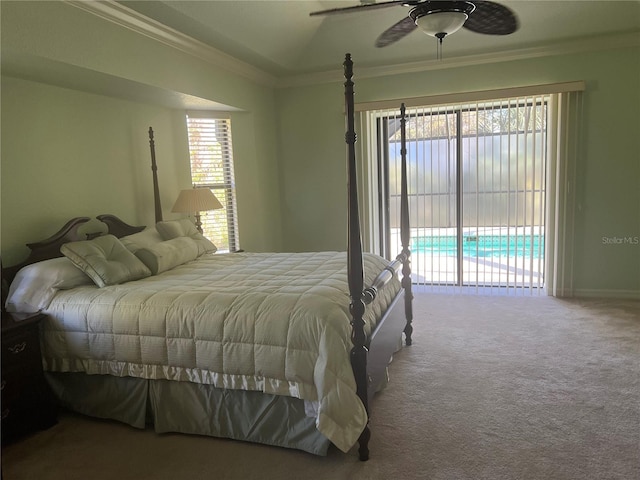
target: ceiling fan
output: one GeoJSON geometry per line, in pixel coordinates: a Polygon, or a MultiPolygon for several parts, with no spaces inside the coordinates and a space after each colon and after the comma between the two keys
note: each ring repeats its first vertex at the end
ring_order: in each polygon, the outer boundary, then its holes
{"type": "Polygon", "coordinates": [[[365,2],[356,6],[329,9],[310,13],[311,16],[340,14],[365,11],[384,8],[399,5],[410,8],[407,16],[383,32],[376,40],[375,47],[384,47],[396,42],[418,28],[425,33],[438,39],[440,44],[445,37],[457,31],[463,27],[473,32],[494,35],[507,35],[516,31],[518,27],[518,21],[512,10],[500,4],[491,1],[479,0],[466,1],[450,0],[392,0],[375,3],[365,2]]]}

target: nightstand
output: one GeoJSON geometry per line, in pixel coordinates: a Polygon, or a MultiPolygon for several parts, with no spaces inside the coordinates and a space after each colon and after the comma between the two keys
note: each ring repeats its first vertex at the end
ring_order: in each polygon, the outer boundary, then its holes
{"type": "Polygon", "coordinates": [[[1,347],[2,375],[1,384],[1,426],[2,444],[10,442],[26,434],[51,427],[57,422],[57,407],[43,375],[39,333],[39,323],[44,318],[44,314],[12,314],[2,311],[1,347]]]}

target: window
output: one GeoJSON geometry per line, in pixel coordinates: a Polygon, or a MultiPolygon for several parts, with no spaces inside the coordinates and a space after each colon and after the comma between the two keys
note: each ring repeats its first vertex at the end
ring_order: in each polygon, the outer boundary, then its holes
{"type": "Polygon", "coordinates": [[[231,125],[230,119],[195,115],[189,113],[187,120],[192,181],[195,187],[206,187],[211,189],[224,208],[205,212],[201,212],[201,218],[203,234],[215,244],[220,252],[234,251],[239,249],[232,148],[231,125]]]}
{"type": "Polygon", "coordinates": [[[399,252],[397,184],[400,154],[398,136],[400,102],[407,107],[407,150],[413,281],[418,284],[464,291],[474,290],[539,294],[546,292],[555,296],[570,296],[573,288],[573,258],[576,172],[581,142],[583,81],[563,83],[355,104],[361,143],[360,187],[362,192],[363,243],[368,250],[392,258],[399,252]]]}
{"type": "MultiPolygon", "coordinates": [[[[410,208],[412,215],[412,240],[413,262],[418,283],[429,285],[446,285],[540,289],[544,285],[545,193],[547,155],[547,96],[529,98],[512,98],[483,103],[407,109],[407,154],[410,182],[410,208]]],[[[383,210],[382,224],[387,225],[382,243],[388,249],[385,253],[400,251],[396,239],[399,226],[398,219],[400,148],[397,116],[380,117],[382,137],[379,144],[387,146],[380,157],[389,160],[383,167],[389,206],[383,210]]]]}

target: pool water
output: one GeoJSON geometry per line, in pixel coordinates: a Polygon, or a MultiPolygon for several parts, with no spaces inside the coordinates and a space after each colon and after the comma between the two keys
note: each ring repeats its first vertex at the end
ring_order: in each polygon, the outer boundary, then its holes
{"type": "MultiPolygon", "coordinates": [[[[490,258],[511,257],[540,258],[544,256],[544,238],[540,236],[518,236],[512,235],[506,236],[487,235],[483,236],[463,236],[463,255],[467,257],[490,258]]],[[[453,236],[420,236],[411,238],[411,248],[413,252],[442,256],[457,256],[457,238],[453,236]]]]}

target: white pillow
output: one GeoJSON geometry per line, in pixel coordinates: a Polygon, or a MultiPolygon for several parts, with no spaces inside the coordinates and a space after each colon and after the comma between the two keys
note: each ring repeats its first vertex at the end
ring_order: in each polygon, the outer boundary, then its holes
{"type": "Polygon", "coordinates": [[[130,251],[134,253],[141,248],[150,248],[164,241],[162,237],[155,227],[150,227],[140,232],[120,238],[121,243],[130,251]]]}
{"type": "Polygon", "coordinates": [[[189,237],[177,237],[177,238],[165,241],[148,248],[140,248],[134,253],[151,271],[153,275],[158,274],[195,259],[198,257],[198,247],[195,241],[189,237]]]}
{"type": "Polygon", "coordinates": [[[183,219],[159,222],[156,224],[156,228],[164,240],[168,240],[184,236],[192,238],[198,246],[200,256],[205,253],[212,253],[217,251],[217,247],[209,240],[201,234],[191,220],[187,218],[183,218],[183,219]]]}
{"type": "Polygon", "coordinates": [[[151,275],[150,270],[113,235],[102,235],[91,240],[72,242],[62,245],[60,251],[76,265],[80,268],[100,287],[118,284],[143,278],[151,275]]]}
{"type": "Polygon", "coordinates": [[[18,312],[31,313],[48,308],[53,297],[58,290],[69,289],[85,285],[94,285],[92,279],[65,257],[60,257],[49,260],[39,262],[26,266],[19,270],[10,286],[5,306],[8,312],[18,312]]]}

